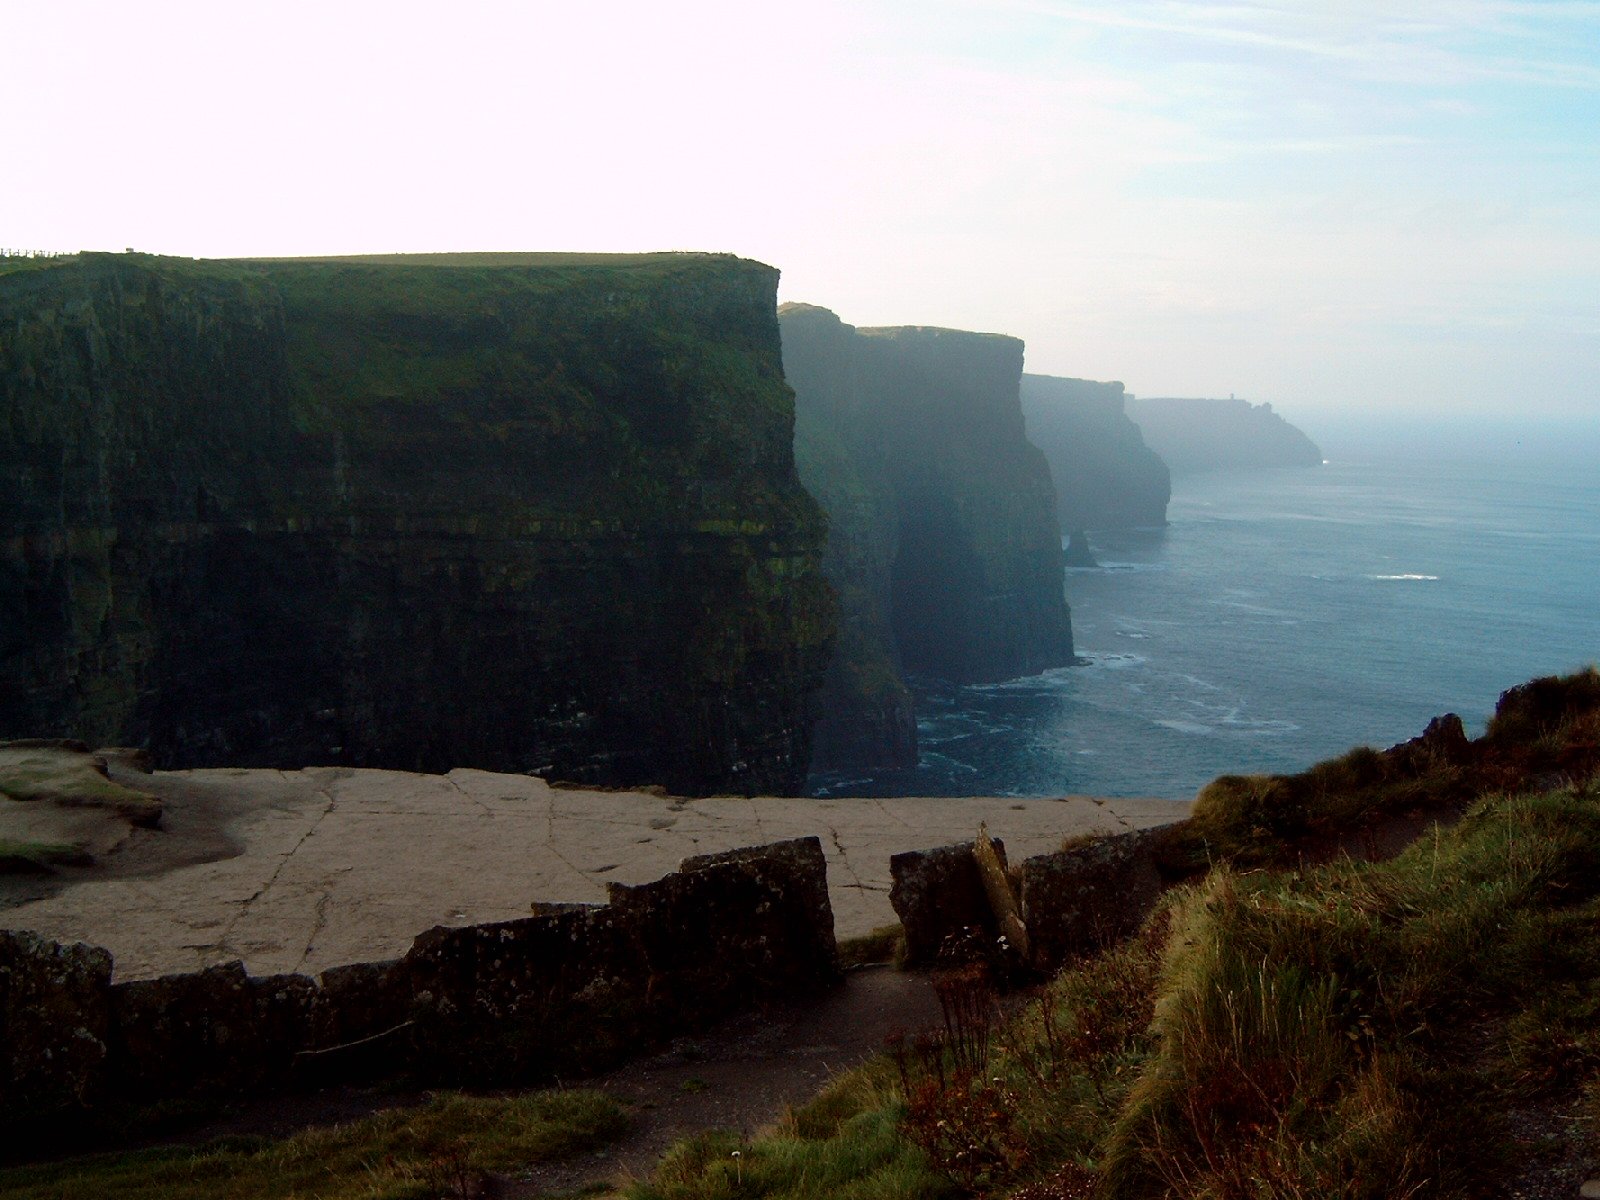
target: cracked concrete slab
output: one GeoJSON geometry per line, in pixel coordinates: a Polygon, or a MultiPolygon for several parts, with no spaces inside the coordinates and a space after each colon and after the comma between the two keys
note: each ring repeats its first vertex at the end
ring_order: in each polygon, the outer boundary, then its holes
{"type": "Polygon", "coordinates": [[[1158,799],[1034,798],[682,798],[657,794],[554,787],[535,777],[459,769],[442,776],[340,767],[298,771],[219,769],[140,775],[138,782],[167,804],[162,829],[135,831],[92,868],[67,868],[53,878],[0,879],[0,926],[105,946],[115,955],[117,979],[143,978],[239,958],[253,974],[306,971],[400,955],[416,935],[436,925],[461,925],[524,916],[534,901],[603,902],[608,882],[645,883],[674,870],[685,856],[816,834],[825,848],[837,934],[846,938],[894,921],[888,899],[890,855],[970,839],[982,821],[1016,859],[1056,848],[1065,837],[1155,826],[1187,816],[1188,804],[1158,799]]]}

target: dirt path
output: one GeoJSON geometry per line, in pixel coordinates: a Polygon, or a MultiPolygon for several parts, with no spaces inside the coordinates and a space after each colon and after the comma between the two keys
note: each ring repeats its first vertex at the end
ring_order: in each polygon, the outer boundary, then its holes
{"type": "Polygon", "coordinates": [[[789,1004],[735,1018],[704,1037],[679,1040],[662,1053],[630,1063],[605,1076],[583,1082],[582,1086],[599,1088],[628,1105],[635,1121],[629,1135],[600,1153],[543,1167],[514,1179],[501,1180],[497,1195],[519,1200],[649,1176],[663,1152],[678,1138],[716,1128],[752,1134],[779,1118],[787,1107],[808,1100],[835,1074],[856,1065],[880,1051],[890,1034],[914,1031],[941,1023],[941,1012],[928,975],[871,967],[851,972],[842,986],[819,1001],[789,1004]]]}

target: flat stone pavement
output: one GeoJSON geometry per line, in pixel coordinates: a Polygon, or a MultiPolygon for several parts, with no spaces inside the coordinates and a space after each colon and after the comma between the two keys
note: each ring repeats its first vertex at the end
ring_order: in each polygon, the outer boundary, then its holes
{"type": "Polygon", "coordinates": [[[888,902],[890,855],[971,839],[982,820],[1015,859],[1057,848],[1064,837],[1151,827],[1181,819],[1189,805],[1161,799],[1033,798],[680,798],[644,792],[607,792],[553,787],[536,777],[457,769],[444,776],[343,768],[295,770],[215,769],[126,776],[127,781],[161,796],[167,804],[161,830],[134,829],[93,868],[67,869],[53,878],[0,878],[0,926],[104,946],[114,954],[117,980],[145,978],[240,958],[251,973],[316,972],[341,964],[398,957],[428,928],[526,917],[533,901],[604,901],[607,882],[645,883],[670,872],[687,856],[809,835],[818,835],[826,852],[837,936],[852,937],[895,920],[888,902]]]}

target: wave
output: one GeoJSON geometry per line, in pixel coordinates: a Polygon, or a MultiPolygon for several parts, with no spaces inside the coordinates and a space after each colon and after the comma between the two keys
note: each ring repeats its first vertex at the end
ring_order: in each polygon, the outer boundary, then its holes
{"type": "Polygon", "coordinates": [[[1174,719],[1159,719],[1152,722],[1157,725],[1180,733],[1207,736],[1217,733],[1215,727],[1197,722],[1174,719]]]}
{"type": "Polygon", "coordinates": [[[1399,574],[1372,574],[1365,577],[1371,580],[1382,581],[1438,581],[1440,576],[1431,574],[1407,573],[1399,574]]]}
{"type": "Polygon", "coordinates": [[[962,774],[975,775],[979,773],[978,768],[969,763],[961,761],[935,751],[925,750],[920,755],[923,765],[929,767],[941,767],[948,771],[954,771],[962,774]]]}
{"type": "Polygon", "coordinates": [[[1090,568],[1068,568],[1069,571],[1083,571],[1099,573],[1163,573],[1170,569],[1166,563],[1144,563],[1101,561],[1098,566],[1090,568]]]}
{"type": "Polygon", "coordinates": [[[1128,652],[1080,652],[1079,656],[1086,667],[1107,670],[1123,670],[1145,665],[1148,661],[1147,656],[1128,652]]]}

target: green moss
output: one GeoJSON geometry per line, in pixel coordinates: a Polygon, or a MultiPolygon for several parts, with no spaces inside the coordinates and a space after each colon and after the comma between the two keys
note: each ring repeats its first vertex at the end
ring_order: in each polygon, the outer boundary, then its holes
{"type": "Polygon", "coordinates": [[[86,806],[112,809],[135,823],[149,824],[159,819],[163,805],[158,797],[125,786],[109,779],[100,760],[85,752],[52,746],[31,746],[25,743],[0,743],[0,794],[16,801],[51,803],[66,807],[86,806]]]}
{"type": "Polygon", "coordinates": [[[0,837],[0,874],[50,874],[56,866],[79,866],[92,864],[92,857],[79,847],[71,844],[21,841],[0,837]]]}

